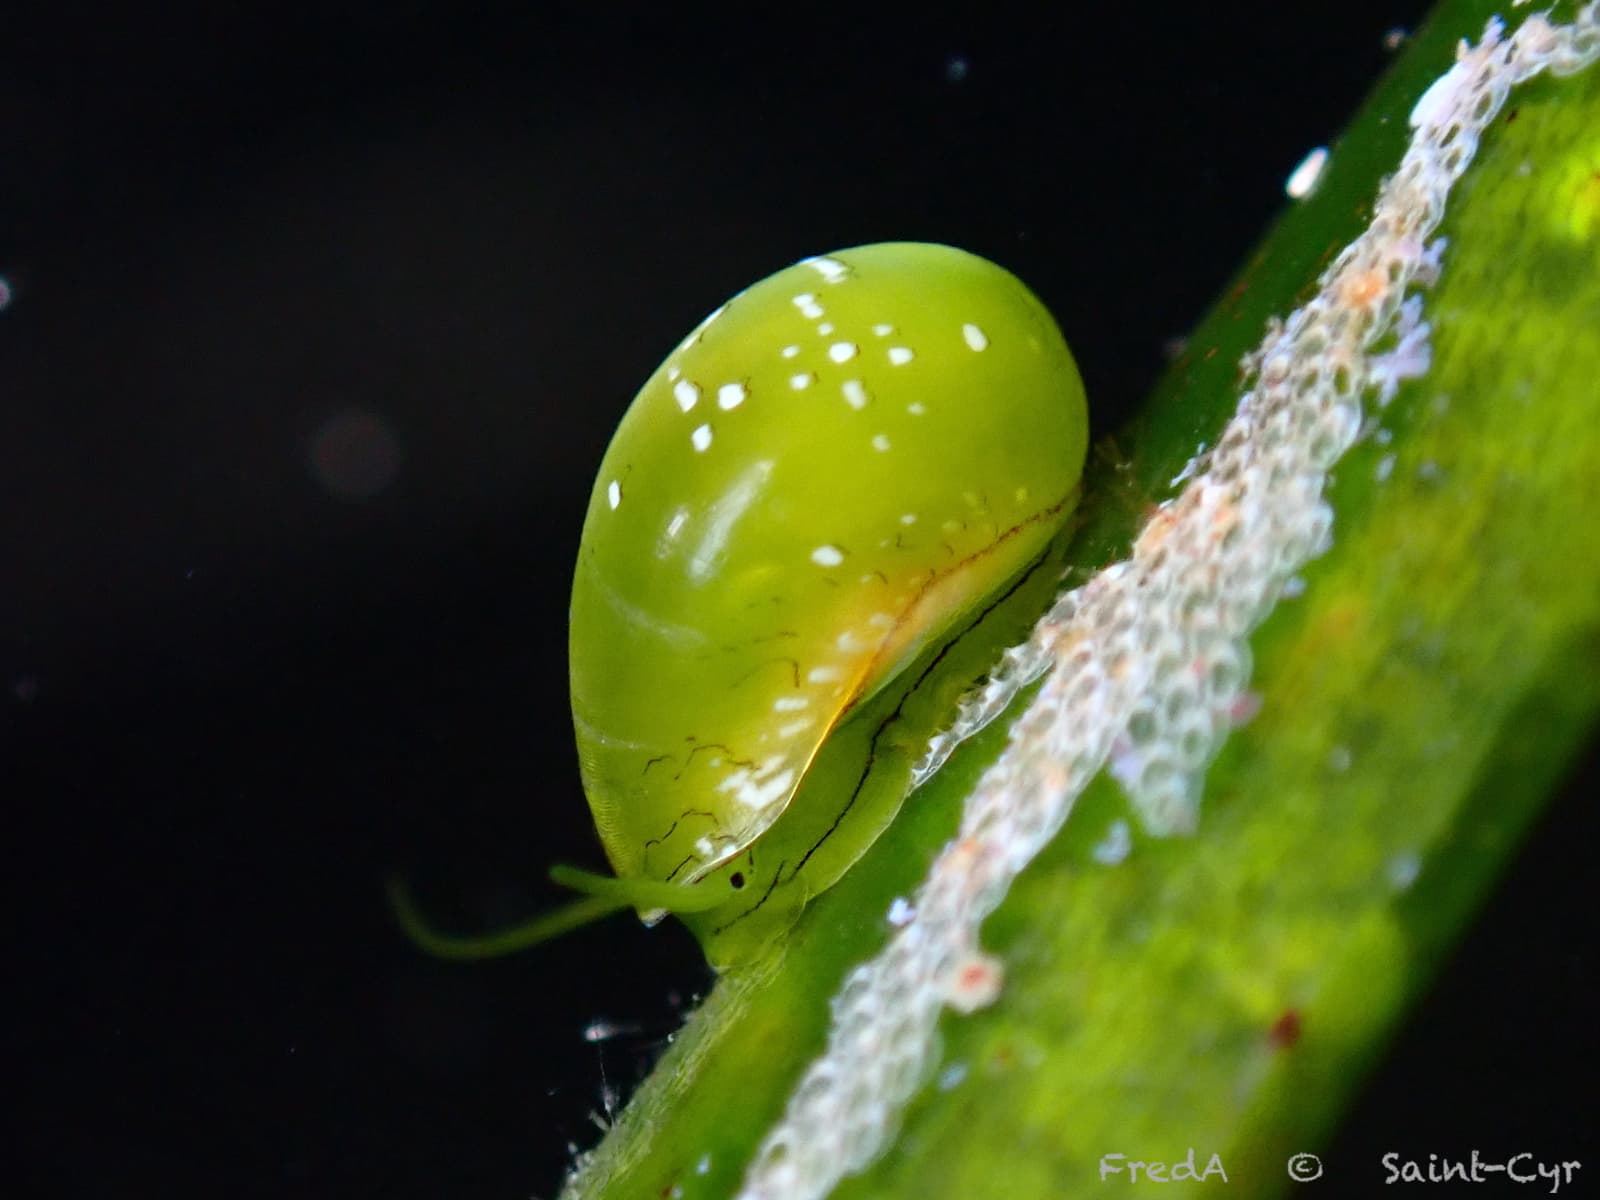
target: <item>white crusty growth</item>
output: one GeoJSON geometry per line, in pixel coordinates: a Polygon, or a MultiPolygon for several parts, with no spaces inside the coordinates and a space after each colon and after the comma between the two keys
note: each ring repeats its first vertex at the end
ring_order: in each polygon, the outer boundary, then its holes
{"type": "Polygon", "coordinates": [[[834,1001],[827,1050],[808,1067],[745,1176],[742,1200],[795,1200],[825,1196],[843,1176],[862,1170],[889,1144],[907,1099],[932,1071],[937,1019],[947,1004],[974,1007],[1000,985],[999,965],[979,951],[978,932],[1018,874],[1061,827],[1083,786],[1108,764],[1152,831],[1193,827],[1205,768],[1226,736],[1251,670],[1247,639],[1297,570],[1328,546],[1333,515],[1323,496],[1330,468],[1358,437],[1364,396],[1386,402],[1401,381],[1428,369],[1428,328],[1413,289],[1433,283],[1440,267],[1438,243],[1430,246],[1450,193],[1513,86],[1543,72],[1570,74],[1600,59],[1600,4],[1588,3],[1568,27],[1531,15],[1508,40],[1498,20],[1425,95],[1413,114],[1413,139],[1396,173],[1381,188],[1371,224],[1322,275],[1317,296],[1270,330],[1245,363],[1250,383],[1222,437],[1195,465],[1183,494],[1162,507],[1138,537],[1131,556],[1063,596],[946,737],[929,750],[930,771],[953,745],[999,713],[1021,685],[1049,671],[1037,698],[1010,731],[1010,745],[967,800],[960,835],[942,852],[880,956],[850,973],[834,1001]]]}

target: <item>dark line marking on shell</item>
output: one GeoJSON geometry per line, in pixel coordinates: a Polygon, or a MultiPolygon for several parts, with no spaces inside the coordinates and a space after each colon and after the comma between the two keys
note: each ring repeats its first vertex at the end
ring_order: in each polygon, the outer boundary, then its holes
{"type": "Polygon", "coordinates": [[[782,657],[776,657],[770,659],[766,659],[735,680],[732,686],[736,688],[742,687],[758,673],[774,663],[785,663],[790,667],[792,678],[792,686],[796,689],[800,689],[800,665],[797,659],[782,657]]]}
{"type": "MultiPolygon", "coordinates": [[[[691,749],[682,769],[673,777],[675,782],[681,779],[693,765],[695,756],[701,752],[719,748],[727,757],[727,761],[738,767],[754,771],[758,764],[753,760],[739,758],[725,743],[701,743],[691,749]]],[[[692,735],[687,740],[694,740],[692,735]]]]}
{"type": "MultiPolygon", "coordinates": [[[[707,811],[689,808],[682,811],[665,832],[655,838],[647,839],[643,844],[642,862],[644,869],[643,873],[648,876],[649,852],[652,847],[661,845],[669,839],[682,821],[691,816],[703,817],[711,821],[711,834],[724,837],[721,824],[715,813],[707,811]]],[[[674,873],[682,868],[681,862],[674,873]]]]}
{"type": "MultiPolygon", "coordinates": [[[[1036,560],[1020,573],[1012,585],[992,600],[958,631],[946,640],[916,679],[903,693],[893,712],[883,718],[870,739],[868,756],[849,798],[839,810],[833,821],[790,871],[790,881],[796,877],[805,864],[836,831],[856,802],[876,760],[878,744],[887,730],[901,715],[905,704],[919,689],[951,648],[1029,581],[1050,557],[1048,545],[1036,560]]],[[[1059,512],[1077,494],[1075,488],[1056,504],[1007,529],[996,541],[971,555],[952,571],[987,554],[1029,525],[1059,512]]],[[[763,906],[782,878],[785,860],[779,864],[771,884],[757,902],[711,932],[713,936],[720,934],[763,906]]],[[[940,576],[935,571],[929,585],[938,580],[940,576]]]]}

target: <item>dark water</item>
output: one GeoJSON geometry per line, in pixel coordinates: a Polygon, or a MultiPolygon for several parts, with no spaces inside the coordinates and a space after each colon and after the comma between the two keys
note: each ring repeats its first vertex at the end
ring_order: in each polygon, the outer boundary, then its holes
{"type": "MultiPolygon", "coordinates": [[[[88,22],[62,9],[12,15],[0,46],[0,267],[11,297],[0,317],[0,684],[0,725],[11,870],[8,1051],[22,1063],[9,1174],[61,1196],[154,1195],[193,1185],[231,1196],[547,1196],[612,1089],[627,1091],[707,978],[683,932],[617,921],[529,957],[471,969],[425,962],[396,936],[380,900],[382,873],[403,866],[446,917],[492,925],[555,899],[541,872],[553,859],[599,865],[573,763],[565,698],[565,594],[591,473],[620,410],[656,363],[697,319],[736,289],[804,254],[890,237],[951,241],[1004,262],[1045,297],[1075,345],[1101,430],[1114,428],[1277,207],[1288,169],[1335,130],[1387,58],[1381,40],[1425,6],[1401,3],[1200,6],[1163,24],[1123,4],[1039,20],[791,12],[766,24],[525,4],[471,16],[425,3],[358,7],[311,21],[263,4],[129,8],[88,22]],[[599,1017],[626,1030],[596,1045],[582,1031],[599,1017]]],[[[1591,1133],[1576,1064],[1593,1047],[1592,805],[1575,789],[1553,811],[1484,922],[1374,1081],[1334,1153],[1372,1162],[1385,1150],[1530,1149],[1569,1158],[1591,1133]]]]}

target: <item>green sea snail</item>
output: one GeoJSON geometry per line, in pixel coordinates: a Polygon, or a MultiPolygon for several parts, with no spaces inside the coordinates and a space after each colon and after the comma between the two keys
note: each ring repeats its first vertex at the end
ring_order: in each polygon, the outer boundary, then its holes
{"type": "Polygon", "coordinates": [[[887,242],[805,259],[749,287],[707,317],[658,367],[625,413],[600,466],[585,519],[572,593],[569,640],[573,715],[583,783],[614,878],[556,867],[553,877],[590,895],[502,941],[501,949],[541,939],[603,912],[632,905],[648,920],[670,912],[687,922],[718,969],[751,958],[862,856],[900,809],[928,736],[950,720],[960,694],[982,677],[1053,593],[1086,450],[1085,393],[1072,357],[1047,310],[1017,278],[986,260],[943,245],[887,242]]]}

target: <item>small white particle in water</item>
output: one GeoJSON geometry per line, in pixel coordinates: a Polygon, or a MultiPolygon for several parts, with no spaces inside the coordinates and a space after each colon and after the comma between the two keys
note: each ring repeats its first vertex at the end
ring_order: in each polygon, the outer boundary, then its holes
{"type": "Polygon", "coordinates": [[[1387,880],[1395,890],[1406,890],[1414,883],[1421,871],[1420,857],[1413,853],[1400,853],[1390,858],[1386,870],[1387,880]]]}
{"type": "Polygon", "coordinates": [[[620,504],[622,497],[622,493],[620,483],[613,479],[608,486],[607,492],[610,509],[616,510],[620,504]]]}
{"type": "Polygon", "coordinates": [[[900,523],[904,525],[909,526],[915,523],[917,519],[917,515],[913,513],[907,513],[900,516],[900,523]]]}
{"type": "Polygon", "coordinates": [[[845,380],[841,387],[842,395],[852,409],[859,410],[865,407],[869,398],[863,383],[858,379],[845,380]]]}
{"type": "Polygon", "coordinates": [[[962,327],[963,338],[970,349],[975,352],[980,352],[986,349],[988,345],[988,340],[984,332],[977,325],[970,323],[965,323],[962,327]]]}
{"type": "Polygon", "coordinates": [[[886,323],[880,323],[872,326],[872,331],[875,336],[882,337],[886,337],[894,332],[894,326],[886,323]]]}
{"type": "Polygon", "coordinates": [[[703,424],[695,429],[691,435],[692,444],[697,452],[703,452],[711,445],[713,434],[710,424],[703,424]]]}
{"type": "Polygon", "coordinates": [[[1307,585],[1306,581],[1302,576],[1292,575],[1283,584],[1280,592],[1281,598],[1290,599],[1298,597],[1306,591],[1307,585]]]}
{"type": "Polygon", "coordinates": [[[892,447],[889,438],[884,434],[879,433],[873,436],[871,443],[874,449],[879,452],[886,452],[892,447]]]}
{"type": "Polygon", "coordinates": [[[1380,427],[1376,429],[1373,435],[1373,439],[1378,445],[1385,446],[1389,445],[1393,439],[1393,431],[1387,428],[1380,427]]]}
{"type": "Polygon", "coordinates": [[[734,409],[746,399],[747,393],[745,386],[740,381],[719,386],[717,400],[719,407],[725,411],[734,409]]]}
{"type": "Polygon", "coordinates": [[[775,700],[772,707],[774,711],[781,712],[799,711],[805,709],[810,703],[809,698],[802,696],[785,696],[775,700]]]}
{"type": "Polygon", "coordinates": [[[831,567],[840,565],[843,561],[844,555],[839,548],[830,544],[817,547],[812,551],[810,556],[812,561],[819,566],[831,567]]]}
{"type": "Polygon", "coordinates": [[[1437,462],[1430,460],[1419,465],[1416,473],[1418,478],[1430,482],[1435,482],[1441,477],[1442,473],[1440,466],[1437,462]]]}
{"type": "Polygon", "coordinates": [[[1291,199],[1300,200],[1309,197],[1315,190],[1320,180],[1329,158],[1329,149],[1325,146],[1318,146],[1309,152],[1294,169],[1286,181],[1285,188],[1286,193],[1291,199]]]}
{"type": "Polygon", "coordinates": [[[904,365],[914,359],[914,352],[908,347],[895,346],[888,349],[887,356],[890,364],[895,366],[904,365]]]}
{"type": "Polygon", "coordinates": [[[1352,763],[1353,757],[1349,749],[1341,745],[1333,748],[1328,754],[1327,765],[1330,770],[1338,773],[1342,773],[1348,770],[1352,763]]]}
{"type": "Polygon", "coordinates": [[[807,681],[813,683],[822,683],[835,682],[842,678],[842,671],[836,666],[823,666],[810,669],[806,677],[807,681]]]}
{"type": "Polygon", "coordinates": [[[1375,466],[1373,476],[1378,483],[1386,482],[1392,475],[1396,460],[1396,455],[1391,453],[1382,457],[1375,466]]]}
{"type": "Polygon", "coordinates": [[[797,356],[800,352],[800,347],[797,345],[789,345],[784,347],[781,353],[783,358],[787,359],[791,359],[797,356]]]}
{"type": "Polygon", "coordinates": [[[915,908],[903,897],[897,896],[892,902],[887,915],[888,923],[897,928],[904,927],[912,922],[916,917],[915,908]]]}
{"type": "Polygon", "coordinates": [[[938,1076],[937,1085],[940,1091],[948,1092],[961,1084],[966,1078],[968,1071],[966,1064],[961,1062],[951,1064],[942,1070],[938,1076]]]}
{"type": "Polygon", "coordinates": [[[1406,30],[1401,27],[1392,27],[1383,34],[1382,45],[1385,50],[1392,53],[1397,50],[1407,41],[1409,36],[1406,30]]]}
{"type": "Polygon", "coordinates": [[[699,389],[695,384],[687,380],[680,380],[674,385],[673,392],[674,396],[681,410],[686,413],[693,409],[699,398],[699,389]]]}
{"type": "Polygon", "coordinates": [[[906,411],[912,415],[923,415],[926,410],[924,406],[921,402],[913,402],[907,405],[906,411]]]}
{"type": "Polygon", "coordinates": [[[585,1025],[582,1034],[584,1040],[591,1043],[598,1043],[620,1036],[639,1032],[641,1027],[637,1023],[627,1022],[614,1022],[601,1017],[585,1025]]]}
{"type": "Polygon", "coordinates": [[[1120,864],[1127,858],[1132,846],[1131,832],[1127,820],[1119,819],[1111,824],[1105,835],[1091,850],[1091,856],[1096,863],[1109,866],[1120,864]]]}
{"type": "Polygon", "coordinates": [[[697,1163],[695,1168],[696,1174],[704,1176],[709,1173],[712,1163],[712,1157],[708,1154],[704,1154],[697,1163]]]}
{"type": "Polygon", "coordinates": [[[846,342],[839,342],[830,346],[828,350],[828,356],[834,363],[841,364],[850,360],[857,354],[857,348],[855,344],[846,342]]]}
{"type": "Polygon", "coordinates": [[[801,260],[807,265],[818,271],[828,283],[837,283],[847,277],[850,269],[843,262],[824,256],[817,256],[801,260]]]}
{"type": "Polygon", "coordinates": [[[803,390],[810,386],[814,379],[813,375],[809,373],[800,373],[790,377],[789,383],[792,390],[803,390]]]}

